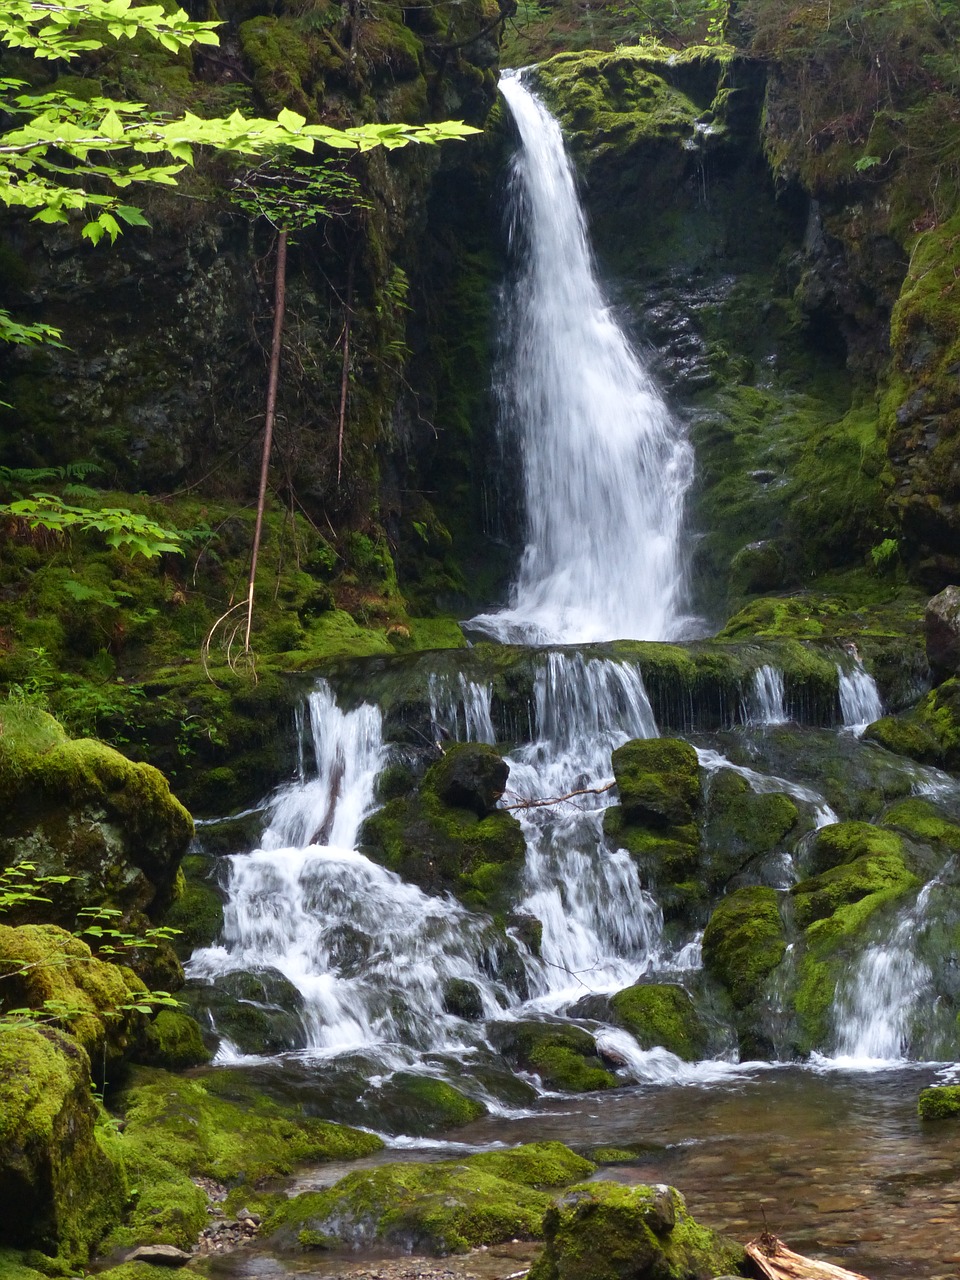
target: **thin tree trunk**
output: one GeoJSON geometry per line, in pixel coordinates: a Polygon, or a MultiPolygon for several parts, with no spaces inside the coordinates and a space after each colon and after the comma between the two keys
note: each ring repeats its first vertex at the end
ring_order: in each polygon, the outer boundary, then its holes
{"type": "Polygon", "coordinates": [[[338,434],[337,473],[337,483],[339,488],[342,475],[345,424],[349,382],[350,354],[350,336],[356,250],[354,249],[349,259],[345,306],[344,327],[338,434]]]}
{"type": "Polygon", "coordinates": [[[254,605],[254,591],[265,504],[276,407],[285,305],[286,266],[287,254],[287,232],[281,229],[278,240],[275,265],[274,319],[267,395],[259,490],[247,596],[247,615],[244,650],[249,653],[254,605]]]}

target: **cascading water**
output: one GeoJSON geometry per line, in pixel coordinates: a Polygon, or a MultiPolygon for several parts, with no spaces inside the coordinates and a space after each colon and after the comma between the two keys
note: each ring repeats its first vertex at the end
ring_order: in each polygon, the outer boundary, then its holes
{"type": "Polygon", "coordinates": [[[463,1024],[443,1011],[443,990],[449,980],[466,978],[476,986],[488,1017],[516,998],[489,977],[489,925],[448,899],[432,898],[355,851],[360,824],[372,809],[374,780],[386,759],[379,709],[366,705],[344,714],[325,684],[310,696],[310,718],[317,775],[285,788],[271,805],[261,850],[230,857],[222,944],[193,953],[188,969],[189,977],[211,981],[228,971],[276,969],[295,985],[303,998],[306,1039],[309,1048],[340,1051],[364,1045],[399,1043],[434,1049],[458,1043],[463,1024]]]}
{"type": "Polygon", "coordinates": [[[752,689],[747,701],[745,718],[749,724],[759,724],[774,725],[786,723],[788,719],[785,697],[784,672],[766,663],[755,670],[752,689]]]}
{"type": "Polygon", "coordinates": [[[516,450],[523,473],[528,540],[508,610],[473,618],[471,627],[501,641],[573,643],[612,638],[665,639],[684,631],[681,534],[684,498],[693,476],[693,454],[610,310],[596,279],[572,170],[558,124],[517,75],[503,78],[500,88],[522,139],[512,175],[513,238],[524,242],[523,264],[510,290],[504,323],[507,355],[500,390],[502,427],[508,454],[516,450]]]}
{"type": "Polygon", "coordinates": [[[873,678],[865,669],[861,661],[854,656],[851,667],[846,670],[838,663],[838,686],[843,725],[861,734],[866,726],[883,716],[883,707],[877,686],[873,678]]]}

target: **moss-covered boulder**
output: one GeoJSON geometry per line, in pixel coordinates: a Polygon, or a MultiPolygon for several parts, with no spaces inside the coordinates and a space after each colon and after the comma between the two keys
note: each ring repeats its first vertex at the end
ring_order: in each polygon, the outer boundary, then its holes
{"type": "Polygon", "coordinates": [[[506,781],[506,764],[493,749],[481,744],[459,744],[428,770],[417,793],[393,799],[364,823],[361,833],[361,847],[366,854],[432,895],[450,891],[470,908],[495,912],[508,909],[519,885],[525,858],[525,842],[519,823],[510,813],[491,808],[506,781]]]}
{"type": "Polygon", "coordinates": [[[207,1198],[193,1178],[201,1176],[250,1190],[260,1180],[288,1173],[298,1162],[356,1158],[382,1148],[382,1141],[376,1136],[306,1116],[298,1106],[284,1106],[265,1098],[229,1071],[191,1079],[141,1067],[118,1102],[124,1119],[123,1148],[125,1163],[138,1187],[137,1201],[124,1224],[113,1231],[108,1242],[111,1248],[143,1243],[166,1243],[189,1249],[207,1220],[207,1198]]]}
{"type": "Polygon", "coordinates": [[[829,1049],[832,1033],[832,1013],[836,990],[845,967],[868,942],[867,925],[878,911],[894,904],[919,886],[920,880],[906,864],[901,839],[889,832],[899,847],[894,851],[869,853],[795,885],[791,890],[796,923],[804,930],[797,973],[795,1006],[800,1029],[799,1049],[804,1052],[814,1049],[829,1049]]]}
{"type": "Polygon", "coordinates": [[[79,908],[104,904],[121,909],[125,917],[160,914],[174,899],[178,867],[194,830],[190,815],[172,795],[164,777],[150,766],[133,763],[105,744],[87,739],[71,740],[53,717],[29,705],[7,702],[0,709],[0,866],[26,860],[42,875],[70,875],[70,882],[44,890],[52,902],[22,906],[12,918],[14,923],[44,919],[73,927],[79,908]]]}
{"type": "Polygon", "coordinates": [[[443,1080],[410,1072],[397,1072],[384,1082],[377,1096],[377,1109],[380,1120],[389,1131],[420,1136],[461,1126],[482,1117],[487,1111],[485,1105],[443,1080]]]}
{"type": "Polygon", "coordinates": [[[16,928],[0,924],[0,1013],[20,1008],[46,1010],[68,1030],[98,1067],[105,1061],[108,1067],[142,1043],[146,1017],[129,1006],[146,991],[144,985],[128,968],[95,959],[84,942],[55,925],[26,925],[16,928]]]}
{"type": "Polygon", "coordinates": [[[644,1050],[660,1045],[686,1061],[695,1061],[703,1057],[707,1042],[707,1033],[690,995],[680,986],[660,983],[638,984],[615,993],[609,1001],[615,1022],[630,1032],[644,1050]]]}
{"type": "Polygon", "coordinates": [[[85,1263],[93,1247],[120,1218],[127,1198],[126,1180],[109,1131],[101,1125],[102,1116],[90,1092],[90,1058],[73,1038],[50,1027],[6,1026],[0,1036],[0,1197],[4,1206],[0,1219],[0,1244],[38,1249],[46,1255],[58,1255],[69,1264],[85,1263]]]}
{"type": "Polygon", "coordinates": [[[718,887],[753,859],[777,850],[794,833],[800,818],[798,807],[792,798],[782,792],[756,793],[742,775],[730,769],[720,769],[710,778],[707,790],[707,816],[704,828],[704,862],[713,887],[718,887]]]}
{"type": "Polygon", "coordinates": [[[227,1040],[241,1053],[270,1055],[305,1048],[306,1035],[302,1019],[303,999],[295,985],[276,969],[266,968],[258,971],[239,970],[220,975],[211,982],[190,980],[178,997],[203,1027],[209,1043],[216,1044],[219,1038],[227,1040]]]}
{"type": "Polygon", "coordinates": [[[700,835],[698,820],[702,796],[697,753],[691,745],[679,739],[657,738],[627,742],[612,753],[619,803],[604,812],[604,831],[609,841],[629,850],[645,880],[655,886],[667,919],[693,917],[706,901],[707,889],[700,874],[700,835]]]}
{"type": "Polygon", "coordinates": [[[896,716],[884,716],[866,729],[864,737],[898,754],[907,756],[920,762],[953,771],[960,770],[960,679],[951,678],[921,698],[915,707],[896,716]]]}
{"type": "Polygon", "coordinates": [[[723,899],[712,914],[703,936],[703,962],[708,972],[722,984],[729,994],[736,1009],[743,1010],[760,996],[767,978],[781,962],[786,950],[786,933],[779,909],[779,895],[774,889],[758,886],[740,888],[723,899]]]}
{"type": "Polygon", "coordinates": [[[356,1248],[383,1242],[406,1251],[421,1251],[443,1255],[516,1238],[536,1239],[542,1236],[544,1217],[552,1203],[552,1196],[541,1188],[573,1183],[591,1173],[596,1166],[557,1143],[541,1143],[502,1152],[486,1153],[457,1162],[389,1164],[374,1170],[352,1173],[324,1192],[302,1194],[277,1209],[267,1224],[271,1245],[282,1249],[327,1248],[346,1245],[356,1248]]]}
{"type": "Polygon", "coordinates": [[[487,1029],[490,1040],[510,1062],[522,1069],[538,1075],[545,1087],[570,1092],[587,1092],[615,1087],[619,1083],[615,1075],[607,1069],[598,1055],[594,1039],[585,1030],[568,1023],[526,1021],[494,1024],[487,1029]]]}
{"type": "Polygon", "coordinates": [[[918,1101],[918,1114],[922,1120],[937,1120],[960,1115],[960,1086],[932,1086],[921,1091],[918,1101]]]}
{"type": "Polygon", "coordinates": [[[181,861],[182,876],[177,882],[175,899],[164,915],[163,924],[178,931],[173,943],[180,958],[185,961],[195,949],[210,945],[219,939],[223,926],[223,908],[225,895],[216,882],[216,861],[200,854],[190,854],[181,861]]]}
{"type": "Polygon", "coordinates": [[[891,827],[916,841],[929,844],[945,851],[960,851],[960,826],[946,819],[933,803],[919,797],[912,797],[891,806],[881,815],[883,826],[891,827]]]}
{"type": "Polygon", "coordinates": [[[853,821],[838,823],[832,823],[819,829],[809,843],[804,855],[804,865],[811,873],[818,874],[843,865],[861,857],[900,856],[903,850],[902,838],[895,833],[868,822],[853,821]]]}
{"type": "Polygon", "coordinates": [[[144,1030],[142,1042],[135,1055],[137,1061],[145,1065],[161,1067],[176,1071],[208,1063],[212,1057],[212,1051],[205,1045],[200,1027],[196,1020],[180,1010],[162,1008],[144,1030]]]}
{"type": "Polygon", "coordinates": [[[699,1225],[691,1218],[681,1193],[667,1186],[630,1186],[601,1182],[574,1189],[560,1199],[545,1220],[546,1247],[529,1272],[530,1280],[636,1280],[640,1277],[662,1280],[699,1280],[703,1277],[728,1275],[739,1271],[746,1257],[741,1246],[699,1225]]]}

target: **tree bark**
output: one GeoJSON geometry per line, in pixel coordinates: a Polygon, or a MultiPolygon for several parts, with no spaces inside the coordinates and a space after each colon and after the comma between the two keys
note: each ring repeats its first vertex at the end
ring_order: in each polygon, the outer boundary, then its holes
{"type": "Polygon", "coordinates": [[[756,1240],[749,1242],[745,1247],[747,1254],[768,1280],[869,1280],[861,1274],[827,1263],[804,1257],[787,1248],[777,1237],[765,1232],[756,1240]]]}
{"type": "Polygon", "coordinates": [[[247,595],[247,615],[244,651],[249,654],[254,605],[254,592],[264,513],[276,407],[285,305],[287,246],[287,231],[281,230],[278,238],[275,266],[274,316],[259,489],[247,595]]]}

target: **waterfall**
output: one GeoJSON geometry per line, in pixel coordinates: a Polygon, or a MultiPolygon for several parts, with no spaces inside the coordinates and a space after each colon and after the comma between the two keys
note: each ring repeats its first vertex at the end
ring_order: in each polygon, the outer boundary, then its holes
{"type": "Polygon", "coordinates": [[[765,664],[758,668],[754,673],[751,695],[747,701],[745,718],[748,724],[775,725],[786,723],[788,719],[785,700],[785,690],[783,674],[778,668],[765,664]]]}
{"type": "Polygon", "coordinates": [[[873,678],[865,669],[859,658],[854,655],[851,670],[846,670],[838,663],[838,685],[843,725],[859,734],[871,723],[883,716],[883,708],[878,689],[873,678]]]}
{"type": "Polygon", "coordinates": [[[607,851],[602,834],[602,813],[615,799],[607,788],[612,781],[610,756],[614,748],[631,739],[657,736],[656,726],[640,673],[630,665],[552,652],[538,674],[535,691],[538,740],[511,754],[510,791],[532,801],[568,797],[560,803],[515,810],[527,842],[525,896],[518,909],[542,922],[541,967],[531,978],[545,1008],[558,1008],[590,992],[615,990],[631,983],[657,963],[662,919],[658,905],[642,887],[634,861],[625,850],[607,851]]]}
{"type": "Polygon", "coordinates": [[[522,145],[514,160],[511,187],[512,239],[523,238],[523,263],[508,293],[504,323],[506,356],[499,389],[502,430],[507,457],[515,453],[523,474],[527,541],[508,610],[473,618],[471,627],[503,642],[578,642],[614,638],[663,639],[681,634],[684,574],[680,545],[684,498],[693,476],[693,453],[616,321],[596,279],[572,169],[557,122],[515,74],[501,80],[501,91],[518,129],[522,145]]]}
{"type": "Polygon", "coordinates": [[[386,759],[379,709],[368,705],[344,713],[324,683],[308,699],[316,772],[283,789],[270,806],[260,850],[230,857],[222,944],[196,951],[188,964],[188,977],[209,981],[233,970],[276,969],[295,985],[303,998],[306,1041],[311,1049],[340,1050],[388,1042],[432,1050],[461,1042],[463,1023],[443,1011],[444,987],[453,979],[467,979],[478,988],[486,1017],[517,999],[489,976],[492,941],[488,923],[447,898],[433,898],[355,851],[360,824],[372,809],[374,777],[386,759]]]}
{"type": "Polygon", "coordinates": [[[902,914],[891,936],[868,947],[840,985],[835,1000],[835,1024],[837,1028],[837,1057],[845,1061],[889,1061],[905,1058],[909,1047],[912,1018],[923,995],[930,990],[931,970],[915,951],[915,943],[924,925],[931,892],[939,880],[933,880],[921,890],[915,904],[902,914]]]}

